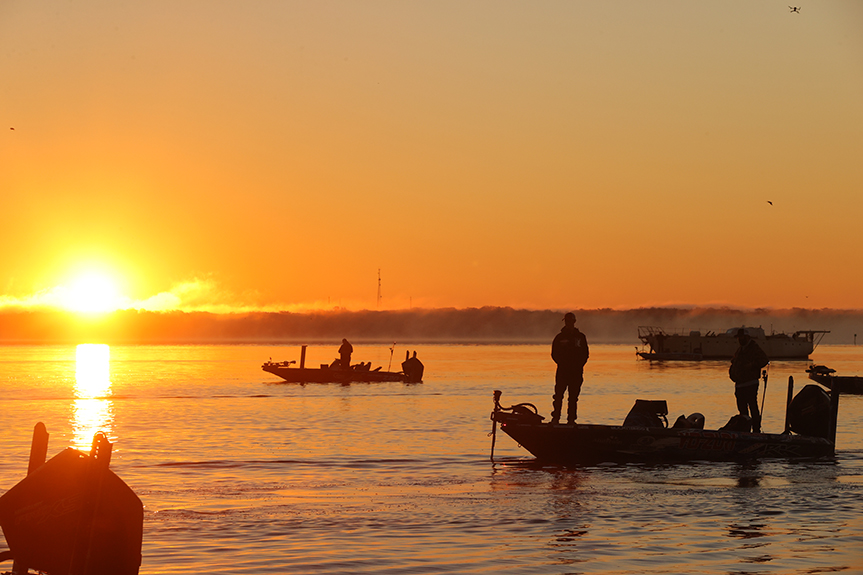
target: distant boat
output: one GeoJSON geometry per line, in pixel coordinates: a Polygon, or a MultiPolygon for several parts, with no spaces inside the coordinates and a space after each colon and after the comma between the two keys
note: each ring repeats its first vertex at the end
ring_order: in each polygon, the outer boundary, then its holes
{"type": "Polygon", "coordinates": [[[771,360],[807,359],[828,331],[820,330],[802,330],[791,333],[774,333],[767,336],[761,327],[733,327],[723,333],[692,331],[685,333],[670,333],[659,327],[649,326],[638,326],[638,336],[644,345],[648,346],[649,351],[638,351],[636,355],[649,360],[696,360],[731,359],[739,345],[735,336],[739,329],[743,329],[758,344],[771,360]]]}
{"type": "Polygon", "coordinates": [[[813,380],[831,390],[838,385],[841,392],[849,394],[863,394],[863,376],[842,376],[834,375],[836,370],[820,365],[814,365],[806,370],[809,375],[809,379],[813,380]]]}
{"type": "Polygon", "coordinates": [[[402,372],[383,371],[381,367],[371,369],[371,362],[356,364],[347,369],[340,366],[336,360],[333,364],[322,364],[316,368],[305,367],[306,346],[302,346],[300,365],[295,367],[296,361],[267,362],[262,365],[262,369],[291,383],[363,383],[388,382],[421,383],[424,371],[424,366],[414,353],[413,357],[407,357],[402,364],[402,372]]]}
{"type": "Polygon", "coordinates": [[[745,428],[736,427],[742,416],[736,416],[724,427],[714,430],[704,429],[704,418],[696,412],[668,427],[666,402],[662,400],[638,400],[622,425],[545,423],[533,405],[524,403],[505,408],[499,404],[500,391],[495,391],[492,438],[492,457],[493,461],[496,425],[542,463],[556,465],[641,462],[735,461],[776,458],[791,459],[827,457],[834,456],[839,392],[826,393],[818,385],[808,384],[792,399],[793,379],[789,377],[785,432],[781,433],[755,433],[748,431],[749,420],[744,418],[745,428]]]}

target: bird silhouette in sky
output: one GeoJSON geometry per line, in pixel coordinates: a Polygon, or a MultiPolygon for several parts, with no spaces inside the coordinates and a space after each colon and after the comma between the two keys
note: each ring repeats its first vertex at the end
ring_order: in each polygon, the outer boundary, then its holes
{"type": "Polygon", "coordinates": [[[769,200],[767,200],[767,203],[771,205],[772,207],[773,203],[773,202],[769,200]]]}
{"type": "Polygon", "coordinates": [[[790,12],[795,13],[800,13],[800,7],[793,6],[789,6],[790,10],[790,12]]]}

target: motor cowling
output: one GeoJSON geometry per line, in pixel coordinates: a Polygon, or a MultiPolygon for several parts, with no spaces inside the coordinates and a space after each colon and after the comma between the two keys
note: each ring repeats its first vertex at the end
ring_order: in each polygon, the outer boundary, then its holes
{"type": "Polygon", "coordinates": [[[810,384],[803,387],[792,400],[788,408],[788,419],[790,430],[797,434],[830,439],[830,429],[831,411],[829,395],[818,385],[810,384]]]}
{"type": "Polygon", "coordinates": [[[55,575],[66,575],[74,572],[86,575],[137,575],[142,557],[143,503],[128,486],[107,467],[100,468],[91,457],[75,449],[67,448],[36,469],[0,497],[0,525],[15,561],[35,570],[55,575]]]}
{"type": "Polygon", "coordinates": [[[416,353],[415,351],[413,357],[407,358],[402,364],[402,370],[405,376],[405,383],[421,383],[424,371],[424,364],[416,357],[416,353]]]}

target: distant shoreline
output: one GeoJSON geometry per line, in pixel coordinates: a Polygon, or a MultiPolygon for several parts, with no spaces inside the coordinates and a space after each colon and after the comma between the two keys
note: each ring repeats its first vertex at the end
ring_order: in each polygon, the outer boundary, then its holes
{"type": "MultiPolygon", "coordinates": [[[[452,344],[525,344],[549,342],[563,324],[561,310],[523,310],[508,307],[458,308],[379,311],[330,311],[299,313],[269,312],[218,314],[203,312],[154,312],[127,310],[92,316],[84,316],[58,311],[0,311],[0,344],[59,344],[89,341],[119,344],[286,344],[315,343],[328,344],[346,337],[358,343],[384,343],[399,342],[452,344]]],[[[813,329],[829,331],[822,344],[853,344],[857,333],[863,338],[863,310],[810,309],[750,310],[705,307],[701,308],[641,308],[626,310],[596,309],[575,310],[578,328],[586,334],[590,342],[638,345],[637,328],[643,325],[657,326],[669,330],[723,331],[741,325],[763,327],[767,333],[813,329]]]]}

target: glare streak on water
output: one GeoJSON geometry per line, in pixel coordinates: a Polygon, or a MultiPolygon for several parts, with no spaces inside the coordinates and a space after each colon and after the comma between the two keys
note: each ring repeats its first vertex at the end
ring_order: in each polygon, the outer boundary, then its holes
{"type": "MultiPolygon", "coordinates": [[[[109,385],[99,364],[99,391],[86,397],[93,410],[81,412],[82,369],[77,376],[75,346],[0,347],[0,372],[5,434],[0,437],[0,490],[8,489],[24,475],[33,424],[42,420],[50,432],[49,456],[81,441],[80,430],[98,422],[115,442],[111,468],[138,493],[145,505],[143,575],[199,573],[554,574],[777,573],[862,573],[863,397],[842,397],[836,460],[800,462],[770,461],[749,464],[696,462],[682,465],[601,465],[568,469],[539,466],[515,443],[498,430],[494,465],[489,460],[491,391],[502,389],[504,405],[528,400],[548,416],[553,370],[546,346],[416,346],[427,372],[423,384],[288,385],[259,369],[266,359],[297,359],[299,349],[265,346],[116,346],[97,355],[110,362],[109,385]]],[[[667,399],[670,419],[699,410],[710,428],[720,427],[736,410],[725,362],[652,364],[635,358],[630,346],[592,346],[579,413],[582,422],[619,424],[636,399],[667,399]]],[[[792,374],[798,391],[806,382],[804,361],[772,363],[763,423],[766,431],[782,431],[787,378],[792,374]]],[[[863,373],[859,348],[821,346],[812,359],[844,373],[863,373]]],[[[387,367],[389,347],[355,345],[355,358],[387,367]]],[[[336,348],[309,348],[308,364],[331,362],[336,348]]]]}

